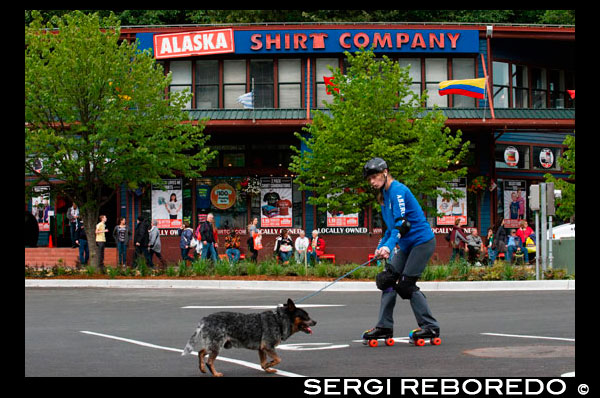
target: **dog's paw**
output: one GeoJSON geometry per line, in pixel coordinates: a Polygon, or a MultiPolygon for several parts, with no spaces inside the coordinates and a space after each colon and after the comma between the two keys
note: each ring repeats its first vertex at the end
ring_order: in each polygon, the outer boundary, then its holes
{"type": "Polygon", "coordinates": [[[276,373],[277,371],[277,369],[270,368],[266,368],[265,370],[264,368],[265,372],[270,373],[276,373]]]}
{"type": "Polygon", "coordinates": [[[213,375],[213,377],[222,377],[224,376],[223,373],[217,372],[216,371],[213,375]]]}

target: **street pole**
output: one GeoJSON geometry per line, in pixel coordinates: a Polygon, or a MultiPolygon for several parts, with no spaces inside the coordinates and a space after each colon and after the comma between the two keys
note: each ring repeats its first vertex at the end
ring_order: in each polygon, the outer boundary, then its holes
{"type": "Polygon", "coordinates": [[[536,239],[536,260],[535,258],[536,264],[536,280],[540,279],[539,265],[540,251],[540,245],[539,224],[539,211],[534,211],[535,215],[535,233],[537,238],[536,239]]]}
{"type": "MultiPolygon", "coordinates": [[[[547,213],[546,204],[546,183],[540,183],[540,192],[541,206],[540,204],[541,212],[541,236],[537,239],[541,239],[542,259],[542,272],[546,272],[546,264],[547,256],[546,258],[547,250],[546,252],[547,242],[547,224],[546,211],[547,213]]],[[[543,273],[542,278],[543,280],[543,273]]]]}

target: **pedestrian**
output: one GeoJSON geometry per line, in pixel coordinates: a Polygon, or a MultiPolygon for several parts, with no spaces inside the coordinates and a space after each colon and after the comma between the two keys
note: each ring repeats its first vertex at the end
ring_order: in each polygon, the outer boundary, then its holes
{"type": "Polygon", "coordinates": [[[258,246],[262,248],[261,238],[262,239],[261,233],[257,226],[258,224],[258,218],[254,217],[252,221],[248,226],[249,237],[247,241],[249,251],[252,253],[250,260],[256,263],[259,252],[258,246]]]}
{"type": "Polygon", "coordinates": [[[279,259],[284,265],[289,264],[289,260],[293,252],[293,242],[291,238],[287,229],[283,229],[280,235],[276,239],[274,247],[274,251],[279,259]]]}
{"type": "Polygon", "coordinates": [[[194,261],[194,258],[189,256],[188,254],[191,248],[190,244],[193,237],[193,230],[190,228],[188,223],[184,221],[181,227],[178,232],[180,236],[180,243],[181,257],[185,264],[186,260],[194,261]]]}
{"type": "Polygon", "coordinates": [[[479,260],[480,256],[484,249],[483,242],[481,238],[478,234],[478,230],[476,228],[472,228],[470,233],[467,237],[467,245],[468,259],[469,263],[479,266],[481,264],[479,260]]]}
{"type": "Polygon", "coordinates": [[[304,263],[306,259],[307,254],[307,250],[309,245],[309,239],[305,235],[305,231],[300,229],[299,235],[296,239],[294,244],[295,248],[295,256],[296,262],[300,263],[304,263]]]}
{"type": "Polygon", "coordinates": [[[519,227],[516,232],[516,235],[520,238],[522,245],[524,257],[524,260],[526,264],[529,262],[528,250],[525,249],[528,237],[532,235],[534,232],[532,228],[528,226],[527,220],[521,220],[519,227]]]}
{"type": "Polygon", "coordinates": [[[517,235],[515,230],[511,229],[508,239],[507,250],[507,260],[510,264],[512,262],[513,256],[516,252],[523,256],[523,246],[520,239],[517,235]]]}
{"type": "Polygon", "coordinates": [[[452,248],[452,254],[450,258],[450,262],[454,261],[455,257],[458,255],[459,258],[464,258],[464,250],[467,242],[465,230],[460,227],[461,218],[456,217],[453,228],[450,235],[450,241],[452,248]]]}
{"type": "Polygon", "coordinates": [[[488,265],[492,267],[494,263],[498,252],[496,246],[494,242],[494,235],[493,228],[489,227],[487,231],[486,240],[486,244],[488,256],[488,265]]]}
{"type": "Polygon", "coordinates": [[[166,267],[166,263],[161,254],[161,245],[160,232],[157,226],[158,222],[155,218],[152,222],[151,228],[148,233],[149,237],[148,249],[149,253],[150,263],[151,267],[153,267],[153,256],[156,255],[160,262],[163,269],[167,268],[166,267]]]}
{"type": "Polygon", "coordinates": [[[79,247],[79,257],[80,265],[86,265],[89,259],[89,248],[88,241],[85,230],[83,220],[79,217],[76,222],[76,228],[74,236],[75,242],[79,247]]]}
{"type": "Polygon", "coordinates": [[[435,250],[436,242],[433,232],[417,200],[408,187],[396,180],[390,175],[387,163],[382,158],[374,158],[365,163],[363,170],[363,176],[372,188],[378,191],[377,197],[381,207],[382,218],[387,228],[374,253],[376,258],[389,259],[394,250],[391,262],[386,261],[385,270],[376,276],[377,287],[382,291],[379,316],[376,326],[363,334],[363,339],[371,339],[393,337],[393,312],[396,301],[396,292],[402,299],[409,300],[419,328],[412,332],[412,339],[440,337],[440,325],[433,316],[425,296],[416,284],[435,250]]]}
{"type": "Polygon", "coordinates": [[[148,247],[149,237],[147,222],[141,214],[137,219],[137,223],[135,227],[134,238],[134,245],[135,249],[134,256],[134,267],[137,267],[138,263],[138,259],[141,255],[145,260],[147,265],[150,266],[148,247]]]}
{"type": "Polygon", "coordinates": [[[507,248],[508,238],[506,229],[504,227],[505,221],[503,218],[496,230],[494,238],[494,242],[496,247],[497,257],[501,253],[505,253],[505,258],[508,260],[507,248]]]}
{"type": "Polygon", "coordinates": [[[118,265],[124,268],[128,267],[127,266],[126,261],[127,253],[127,249],[128,243],[131,238],[131,232],[127,226],[125,217],[121,217],[119,220],[119,224],[115,226],[113,232],[113,236],[115,240],[117,246],[118,256],[118,265]]]}
{"type": "Polygon", "coordinates": [[[104,253],[106,242],[106,235],[105,237],[106,229],[106,225],[107,217],[104,215],[100,215],[98,225],[97,223],[95,232],[96,240],[96,244],[99,250],[98,255],[98,265],[101,272],[104,272],[104,253]]]}
{"type": "Polygon", "coordinates": [[[75,236],[75,232],[77,227],[78,220],[80,216],[80,211],[76,203],[74,201],[72,205],[67,211],[67,217],[69,221],[70,232],[70,236],[72,248],[77,247],[75,236]]]}
{"type": "Polygon", "coordinates": [[[209,254],[213,262],[217,261],[218,259],[217,249],[218,245],[217,238],[218,240],[217,229],[215,225],[213,213],[209,213],[207,217],[205,222],[201,224],[200,232],[202,245],[202,259],[207,259],[209,254]]]}
{"type": "Polygon", "coordinates": [[[318,230],[312,230],[312,238],[309,243],[308,250],[308,262],[314,264],[320,263],[319,257],[325,253],[325,248],[326,244],[324,240],[318,236],[319,234],[318,230]]]}
{"type": "Polygon", "coordinates": [[[240,243],[239,236],[233,227],[225,238],[225,252],[229,261],[231,265],[235,264],[239,259],[241,254],[239,249],[240,247],[240,243]]]}

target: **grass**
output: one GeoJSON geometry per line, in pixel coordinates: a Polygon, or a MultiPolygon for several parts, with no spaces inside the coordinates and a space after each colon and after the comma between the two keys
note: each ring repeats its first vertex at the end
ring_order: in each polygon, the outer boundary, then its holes
{"type": "MultiPolygon", "coordinates": [[[[177,263],[171,263],[164,269],[151,269],[145,263],[141,257],[134,268],[106,267],[105,274],[112,279],[119,277],[167,277],[171,278],[186,277],[264,276],[279,277],[289,276],[307,278],[337,278],[356,268],[358,264],[347,264],[335,265],[328,262],[322,262],[316,265],[305,268],[304,264],[299,264],[292,261],[285,265],[279,263],[274,259],[269,259],[258,263],[242,260],[231,266],[227,260],[218,261],[214,263],[209,260],[198,259],[186,264],[181,261],[177,263]]],[[[436,265],[431,264],[426,267],[421,276],[420,281],[483,281],[506,280],[535,280],[535,266],[512,265],[502,261],[497,261],[493,267],[486,266],[478,267],[470,265],[463,259],[446,264],[436,265]]],[[[35,278],[56,277],[76,275],[86,277],[95,277],[100,273],[95,266],[89,265],[82,269],[78,269],[57,265],[53,267],[25,267],[25,276],[35,278]]],[[[376,275],[384,269],[382,265],[377,266],[373,265],[359,268],[345,278],[349,280],[374,280],[376,275]]],[[[544,274],[544,279],[574,279],[575,275],[568,275],[565,269],[555,268],[547,270],[544,274]]]]}

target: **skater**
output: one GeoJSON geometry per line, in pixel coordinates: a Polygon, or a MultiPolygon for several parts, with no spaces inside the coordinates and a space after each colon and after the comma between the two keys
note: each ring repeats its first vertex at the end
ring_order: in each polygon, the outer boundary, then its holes
{"type": "Polygon", "coordinates": [[[435,238],[420,206],[413,194],[405,185],[393,179],[389,172],[387,164],[382,158],[373,158],[364,165],[363,177],[368,179],[369,185],[378,191],[378,200],[381,205],[383,219],[387,228],[375,252],[375,256],[387,260],[385,270],[376,276],[377,287],[382,291],[379,318],[374,328],[363,333],[363,339],[368,340],[382,338],[387,339],[393,336],[393,312],[396,301],[396,292],[402,299],[409,300],[418,325],[420,329],[413,332],[411,337],[415,339],[439,337],[439,324],[432,314],[424,295],[415,284],[424,270],[435,249],[435,238]]]}

